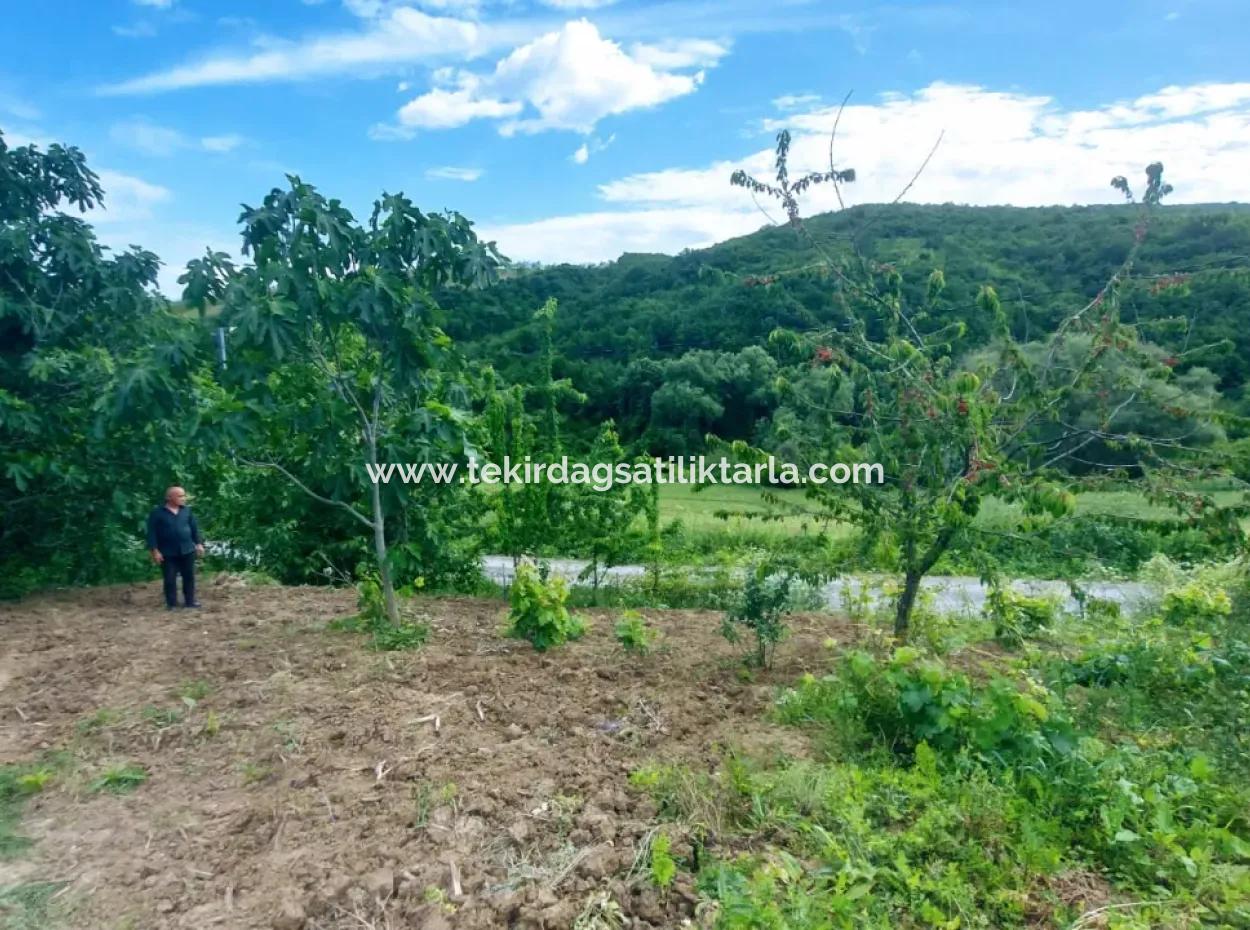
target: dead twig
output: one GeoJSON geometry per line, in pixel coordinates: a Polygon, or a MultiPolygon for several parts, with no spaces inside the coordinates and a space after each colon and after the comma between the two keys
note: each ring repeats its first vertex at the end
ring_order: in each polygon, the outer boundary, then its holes
{"type": "Polygon", "coordinates": [[[592,847],[587,847],[580,850],[573,856],[569,860],[562,869],[555,874],[551,878],[546,884],[549,889],[554,890],[573,870],[589,853],[592,847]]]}
{"type": "Polygon", "coordinates": [[[440,731],[441,721],[439,715],[435,714],[429,714],[411,721],[409,722],[415,725],[432,722],[436,733],[440,731]]]}

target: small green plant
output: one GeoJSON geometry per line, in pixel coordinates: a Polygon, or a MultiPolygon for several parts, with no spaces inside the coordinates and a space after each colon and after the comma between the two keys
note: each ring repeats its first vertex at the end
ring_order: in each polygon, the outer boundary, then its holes
{"type": "Polygon", "coordinates": [[[198,679],[181,682],[176,693],[178,697],[182,699],[184,703],[191,702],[189,706],[193,706],[208,696],[212,689],[208,682],[198,679]]]}
{"type": "Polygon", "coordinates": [[[175,708],[164,708],[148,705],[143,708],[141,715],[144,722],[157,729],[165,729],[177,725],[181,720],[181,712],[175,708]]]}
{"type": "Polygon", "coordinates": [[[105,707],[99,709],[92,714],[79,720],[76,725],[76,729],[79,734],[84,735],[96,733],[115,725],[120,721],[121,716],[117,711],[110,708],[105,707]]]}
{"type": "Polygon", "coordinates": [[[569,613],[566,606],[567,588],[562,578],[543,580],[532,566],[524,563],[518,567],[510,592],[509,635],[527,640],[540,652],[583,636],[587,625],[583,619],[569,613]]]}
{"type": "Polygon", "coordinates": [[[134,763],[120,764],[104,770],[97,778],[90,783],[89,790],[93,793],[109,792],[115,794],[124,794],[135,790],[147,780],[148,774],[144,768],[134,763]]]}
{"type": "Polygon", "coordinates": [[[54,774],[50,769],[40,768],[35,770],[21,774],[16,779],[16,785],[20,793],[28,795],[39,794],[53,778],[54,774]]]}
{"type": "Polygon", "coordinates": [[[408,619],[401,619],[394,622],[387,618],[384,590],[376,573],[367,573],[357,585],[357,614],[330,622],[330,628],[338,631],[364,633],[370,636],[370,647],[377,651],[405,651],[419,649],[428,641],[430,631],[428,624],[408,619]]]}
{"type": "Polygon", "coordinates": [[[739,626],[745,628],[754,636],[754,649],[747,657],[748,664],[760,668],[770,667],[777,643],[785,636],[785,618],[791,611],[790,593],[794,577],[788,573],[773,573],[763,563],[748,574],[740,599],[725,615],[722,625],[722,635],[733,644],[740,640],[739,626]]]}
{"type": "Polygon", "coordinates": [[[671,854],[671,839],[663,832],[657,832],[652,839],[650,850],[650,878],[657,888],[666,891],[672,884],[676,874],[676,864],[671,854]]]}
{"type": "Polygon", "coordinates": [[[649,626],[642,614],[633,610],[626,610],[616,624],[614,630],[616,639],[627,652],[639,655],[645,655],[653,649],[658,637],[658,632],[649,626]]]}
{"type": "Polygon", "coordinates": [[[458,794],[458,787],[455,782],[448,782],[440,786],[435,786],[432,782],[422,781],[412,788],[412,798],[414,806],[414,813],[412,826],[418,830],[428,825],[431,810],[437,806],[454,805],[458,794]]]}
{"type": "Polygon", "coordinates": [[[14,857],[33,845],[30,839],[16,832],[25,801],[31,797],[42,792],[55,777],[58,771],[68,766],[70,761],[65,753],[58,752],[46,754],[41,762],[0,764],[0,861],[14,857]]]}
{"type": "Polygon", "coordinates": [[[371,648],[378,651],[406,651],[420,649],[429,639],[429,628],[426,624],[414,621],[404,620],[397,624],[383,622],[376,625],[371,629],[371,648]]]}
{"type": "Polygon", "coordinates": [[[303,738],[299,731],[298,725],[288,721],[279,721],[273,725],[273,729],[282,739],[282,745],[283,751],[289,754],[301,752],[303,747],[303,738]]]}
{"type": "Polygon", "coordinates": [[[244,785],[249,785],[261,783],[266,781],[271,777],[272,772],[271,768],[260,763],[252,762],[244,762],[240,767],[244,785]]]}
{"type": "Polygon", "coordinates": [[[440,887],[436,885],[429,885],[424,889],[422,897],[424,903],[438,907],[443,913],[450,914],[455,913],[456,909],[456,905],[452,902],[446,892],[440,887]]]}

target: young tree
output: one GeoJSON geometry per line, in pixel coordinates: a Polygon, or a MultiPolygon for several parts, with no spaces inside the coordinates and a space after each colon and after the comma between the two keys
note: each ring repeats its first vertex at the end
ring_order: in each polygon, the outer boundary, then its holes
{"type": "MultiPolygon", "coordinates": [[[[529,385],[490,391],[487,407],[490,453],[496,464],[530,462],[533,466],[553,464],[565,453],[561,432],[560,403],[582,403],[586,397],[574,388],[569,379],[556,379],[553,328],[558,303],[550,298],[532,317],[540,329],[542,346],[538,368],[529,385]]],[[[492,501],[496,516],[496,535],[506,554],[511,554],[515,568],[525,555],[535,556],[575,530],[576,488],[543,480],[514,486],[502,485],[492,501]]]]}
{"type": "MultiPolygon", "coordinates": [[[[579,548],[589,557],[589,562],[581,578],[589,578],[596,598],[607,569],[622,562],[630,550],[628,531],[643,502],[638,487],[614,483],[601,490],[592,485],[576,487],[574,528],[579,548]]],[[[590,451],[589,462],[593,466],[613,468],[625,458],[613,423],[608,421],[602,427],[590,451]]]]}
{"type": "MultiPolygon", "coordinates": [[[[826,373],[799,395],[788,385],[790,401],[804,409],[811,432],[786,439],[807,461],[881,464],[887,484],[807,484],[806,491],[822,517],[853,523],[879,552],[888,552],[904,577],[894,623],[896,636],[905,637],[921,580],[957,541],[977,550],[981,539],[972,522],[986,497],[1022,503],[1021,530],[1071,511],[1075,501],[1057,468],[1097,441],[1131,448],[1159,478],[1170,464],[1163,454],[1176,444],[1133,430],[1134,424],[1151,421],[1139,411],[1133,423],[1120,425],[1112,408],[1096,419],[1072,421],[1063,415],[1080,397],[1103,388],[1108,371],[1131,367],[1137,384],[1170,382],[1174,372],[1144,339],[1140,327],[1120,318],[1121,300],[1154,209],[1171,189],[1163,180],[1161,164],[1147,167],[1145,195],[1137,202],[1123,177],[1111,182],[1140,210],[1133,243],[1124,261],[1097,295],[1062,321],[1046,339],[1026,347],[1015,339],[995,290],[986,284],[964,315],[992,328],[991,347],[968,357],[965,321],[930,326],[946,286],[940,268],[931,272],[921,303],[908,302],[901,272],[849,249],[833,254],[808,235],[823,260],[821,270],[832,278],[840,318],[834,326],[805,333],[775,331],[770,340],[778,351],[803,354],[826,373]]],[[[740,170],[730,183],[780,200],[792,225],[805,236],[798,198],[811,183],[844,181],[846,173],[833,170],[789,183],[786,163],[790,138],[784,131],[777,139],[777,184],[761,183],[740,170]]],[[[1130,390],[1132,404],[1145,405],[1169,391],[1130,390]]],[[[767,453],[738,443],[736,453],[761,458],[767,453]]],[[[994,566],[984,545],[979,547],[987,579],[994,566]]]]}
{"type": "Polygon", "coordinates": [[[243,250],[253,262],[225,276],[221,257],[211,253],[187,270],[187,297],[220,294],[221,324],[229,328],[236,343],[228,378],[236,390],[234,405],[224,419],[245,421],[270,458],[255,461],[242,451],[237,460],[248,466],[273,470],[310,497],[343,511],[370,532],[389,619],[399,621],[387,537],[388,508],[402,509],[415,489],[371,479],[383,462],[451,462],[469,452],[463,413],[469,397],[458,377],[458,363],[430,293],[438,287],[489,284],[504,261],[492,243],[479,242],[468,220],[456,213],[425,214],[402,195],[383,194],[363,225],[337,200],[327,198],[297,177],[288,176],[289,188],[272,190],[260,206],[242,212],[243,250]],[[318,491],[303,475],[318,474],[318,491]]]}

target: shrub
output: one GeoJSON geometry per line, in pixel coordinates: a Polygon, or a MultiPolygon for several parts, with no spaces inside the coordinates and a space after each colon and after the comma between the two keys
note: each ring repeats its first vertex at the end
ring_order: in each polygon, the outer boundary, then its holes
{"type": "Polygon", "coordinates": [[[647,654],[654,646],[658,638],[658,632],[649,626],[644,618],[639,612],[632,610],[626,610],[616,624],[614,630],[616,639],[627,652],[642,655],[647,654]]]}
{"type": "Polygon", "coordinates": [[[544,580],[530,564],[519,565],[510,593],[509,635],[528,640],[539,652],[581,637],[585,633],[586,625],[583,619],[568,612],[566,605],[568,594],[565,582],[558,577],[544,580]]]}
{"type": "Polygon", "coordinates": [[[771,665],[776,645],[785,635],[785,616],[791,612],[791,592],[794,576],[788,573],[778,574],[770,573],[765,565],[761,565],[748,574],[740,599],[726,613],[722,626],[722,633],[732,644],[740,640],[739,627],[745,627],[754,637],[755,649],[747,658],[748,663],[758,667],[767,667],[771,665]]]}
{"type": "Polygon", "coordinates": [[[821,678],[805,675],[798,686],[782,693],[778,703],[779,716],[786,723],[816,722],[831,725],[845,741],[861,746],[877,744],[908,756],[923,742],[944,752],[966,751],[995,765],[1068,754],[1074,746],[1074,729],[1052,693],[1032,681],[1024,689],[1003,678],[994,678],[984,685],[974,685],[965,674],[950,671],[940,661],[922,658],[918,650],[904,646],[885,663],[860,650],[846,654],[835,673],[821,678]]]}
{"type": "Polygon", "coordinates": [[[1181,587],[1167,591],[1163,599],[1162,611],[1165,621],[1173,625],[1208,627],[1225,619],[1232,613],[1232,603],[1227,593],[1221,588],[1195,581],[1181,587]]]}
{"type": "Polygon", "coordinates": [[[1052,626],[1058,615],[1058,602],[1052,598],[1030,596],[1019,593],[1007,587],[998,586],[991,590],[986,601],[986,613],[993,623],[995,638],[1004,644],[1017,645],[1027,637],[1043,631],[1052,626]]]}

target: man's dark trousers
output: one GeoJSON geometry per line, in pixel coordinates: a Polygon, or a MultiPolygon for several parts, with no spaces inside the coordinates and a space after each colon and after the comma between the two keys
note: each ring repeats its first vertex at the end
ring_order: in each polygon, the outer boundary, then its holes
{"type": "Polygon", "coordinates": [[[177,607],[177,576],[181,573],[183,585],[184,601],[187,605],[195,605],[195,566],[196,556],[195,551],[177,556],[164,555],[162,563],[165,602],[168,607],[177,607]]]}

